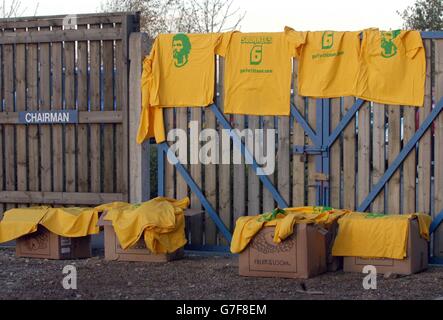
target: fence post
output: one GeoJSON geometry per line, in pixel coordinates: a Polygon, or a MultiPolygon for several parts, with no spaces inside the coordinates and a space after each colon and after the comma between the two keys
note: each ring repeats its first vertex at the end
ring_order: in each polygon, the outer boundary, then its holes
{"type": "Polygon", "coordinates": [[[129,88],[129,175],[129,186],[130,202],[135,203],[148,200],[150,196],[150,157],[149,142],[147,141],[141,145],[136,143],[136,138],[141,108],[141,84],[142,66],[143,59],[149,52],[150,44],[146,33],[135,32],[137,33],[131,33],[129,41],[129,57],[130,61],[129,88]]]}

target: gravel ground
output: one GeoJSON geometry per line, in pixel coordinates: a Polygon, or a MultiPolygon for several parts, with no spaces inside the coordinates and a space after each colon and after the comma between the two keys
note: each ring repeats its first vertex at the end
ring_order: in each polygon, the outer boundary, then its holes
{"type": "Polygon", "coordinates": [[[102,251],[94,251],[95,257],[83,260],[62,261],[16,258],[13,249],[0,249],[0,299],[162,299],[183,299],[190,300],[209,299],[213,300],[220,299],[345,299],[443,299],[443,268],[431,267],[425,272],[409,276],[388,279],[378,276],[377,290],[363,290],[362,285],[363,275],[340,272],[328,273],[306,280],[240,277],[238,273],[238,257],[230,255],[210,255],[187,253],[185,259],[166,263],[116,262],[104,261],[102,251]],[[76,265],[78,275],[78,290],[64,290],[61,284],[63,277],[62,268],[68,264],[76,265]]]}

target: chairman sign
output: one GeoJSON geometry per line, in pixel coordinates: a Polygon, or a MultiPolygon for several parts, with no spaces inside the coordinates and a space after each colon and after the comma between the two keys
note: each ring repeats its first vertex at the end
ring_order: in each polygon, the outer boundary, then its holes
{"type": "Polygon", "coordinates": [[[27,111],[19,112],[19,124],[59,124],[78,123],[78,110],[58,110],[56,111],[27,111]]]}

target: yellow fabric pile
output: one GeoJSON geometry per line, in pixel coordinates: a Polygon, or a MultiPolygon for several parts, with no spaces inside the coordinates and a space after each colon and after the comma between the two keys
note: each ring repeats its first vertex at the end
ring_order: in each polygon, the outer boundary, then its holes
{"type": "Polygon", "coordinates": [[[237,220],[230,248],[232,253],[239,253],[243,251],[258,232],[264,227],[271,226],[275,226],[274,239],[274,243],[279,243],[288,237],[293,234],[294,225],[300,223],[312,223],[320,225],[327,228],[337,219],[346,214],[351,212],[347,210],[340,210],[327,207],[322,207],[308,206],[304,207],[287,208],[283,210],[277,209],[270,213],[266,213],[256,216],[245,216],[241,217],[237,220]]]}
{"type": "Polygon", "coordinates": [[[37,231],[38,225],[42,225],[51,232],[64,237],[80,237],[99,233],[99,228],[97,227],[98,215],[97,209],[89,208],[80,208],[76,207],[62,208],[51,208],[47,206],[39,206],[41,207],[18,208],[6,211],[3,218],[0,222],[0,243],[10,241],[18,238],[24,235],[37,231]]]}
{"type": "Polygon", "coordinates": [[[347,215],[339,220],[339,231],[334,244],[332,252],[333,256],[354,256],[372,258],[381,258],[404,259],[407,253],[407,242],[409,231],[410,220],[417,218],[419,223],[420,235],[427,240],[429,240],[429,228],[432,220],[430,216],[421,213],[402,215],[388,215],[369,213],[360,213],[354,212],[347,215]]]}
{"type": "Polygon", "coordinates": [[[95,208],[99,211],[107,211],[104,220],[112,221],[113,227],[122,248],[125,249],[135,245],[142,236],[148,249],[155,254],[162,253],[171,253],[182,247],[186,244],[184,209],[189,206],[189,198],[185,198],[178,200],[168,198],[158,197],[149,201],[139,204],[132,205],[127,203],[118,202],[103,205],[95,208]]]}

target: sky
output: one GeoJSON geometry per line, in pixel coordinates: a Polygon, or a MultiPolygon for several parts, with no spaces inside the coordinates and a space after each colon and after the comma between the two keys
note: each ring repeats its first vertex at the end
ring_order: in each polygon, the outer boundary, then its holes
{"type": "MultiPolygon", "coordinates": [[[[241,31],[246,32],[273,31],[281,31],[287,25],[299,30],[358,30],[369,27],[376,27],[386,30],[402,27],[402,20],[395,11],[403,9],[412,4],[414,0],[296,0],[234,0],[233,7],[242,9],[246,11],[246,15],[241,25],[241,31]]],[[[93,13],[98,11],[102,0],[20,0],[25,11],[22,15],[33,15],[35,10],[36,2],[38,2],[37,15],[73,14],[78,13],[93,13]]]]}

